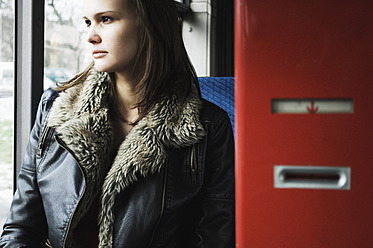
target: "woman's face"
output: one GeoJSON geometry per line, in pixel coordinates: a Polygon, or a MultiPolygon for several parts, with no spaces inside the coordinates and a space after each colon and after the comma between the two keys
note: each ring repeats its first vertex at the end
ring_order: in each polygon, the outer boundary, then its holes
{"type": "Polygon", "coordinates": [[[133,71],[133,67],[139,44],[139,32],[136,12],[134,8],[129,4],[127,0],[85,0],[84,5],[84,18],[86,23],[89,28],[88,37],[88,41],[92,46],[92,56],[95,62],[95,66],[98,71],[113,72],[126,76],[130,76],[133,71]]]}

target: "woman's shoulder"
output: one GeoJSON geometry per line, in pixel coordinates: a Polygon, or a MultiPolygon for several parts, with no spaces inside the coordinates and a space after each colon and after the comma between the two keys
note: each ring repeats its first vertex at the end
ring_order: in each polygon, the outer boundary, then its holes
{"type": "Polygon", "coordinates": [[[46,103],[52,101],[53,101],[59,96],[59,92],[55,90],[52,88],[48,88],[48,89],[44,91],[42,95],[41,100],[42,103],[46,103]]]}
{"type": "Polygon", "coordinates": [[[59,96],[59,92],[51,88],[48,88],[48,89],[44,91],[41,97],[39,104],[39,112],[44,113],[49,112],[52,106],[55,99],[59,96]]]}
{"type": "Polygon", "coordinates": [[[213,103],[207,100],[203,99],[202,100],[202,108],[200,114],[200,118],[201,122],[215,126],[227,125],[228,121],[230,124],[230,120],[228,114],[225,110],[213,103]]]}

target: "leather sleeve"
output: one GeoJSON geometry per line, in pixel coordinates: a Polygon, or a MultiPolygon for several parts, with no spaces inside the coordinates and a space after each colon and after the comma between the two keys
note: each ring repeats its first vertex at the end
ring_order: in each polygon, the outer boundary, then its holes
{"type": "Polygon", "coordinates": [[[198,158],[205,161],[204,182],[201,199],[202,205],[202,213],[196,228],[196,241],[193,247],[220,248],[231,248],[235,247],[235,205],[234,196],[235,192],[234,187],[234,139],[231,124],[228,115],[224,112],[213,122],[208,123],[207,128],[207,141],[205,149],[205,158],[198,158]]]}
{"type": "Polygon", "coordinates": [[[44,243],[47,237],[47,225],[43,207],[37,183],[37,170],[36,159],[40,137],[46,121],[46,114],[51,105],[50,98],[51,92],[45,92],[41,101],[40,101],[35,122],[32,130],[30,134],[29,141],[24,156],[23,163],[21,167],[17,182],[17,189],[12,201],[10,212],[6,222],[5,222],[0,242],[0,247],[45,247],[44,243]]]}

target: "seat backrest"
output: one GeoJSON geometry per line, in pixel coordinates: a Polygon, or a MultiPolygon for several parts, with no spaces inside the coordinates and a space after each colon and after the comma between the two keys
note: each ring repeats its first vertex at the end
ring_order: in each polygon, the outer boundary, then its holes
{"type": "Polygon", "coordinates": [[[230,118],[232,126],[234,132],[234,123],[235,119],[234,112],[235,114],[234,107],[234,77],[202,77],[198,78],[200,86],[202,97],[207,100],[217,105],[223,109],[227,112],[230,118]]]}

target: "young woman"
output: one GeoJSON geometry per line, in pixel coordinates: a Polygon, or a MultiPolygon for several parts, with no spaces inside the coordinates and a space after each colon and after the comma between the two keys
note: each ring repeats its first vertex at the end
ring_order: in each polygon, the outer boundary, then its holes
{"type": "Polygon", "coordinates": [[[235,246],[234,237],[235,216],[234,205],[234,141],[229,118],[224,111],[201,98],[195,72],[188,58],[182,41],[180,21],[173,0],[86,0],[84,11],[84,19],[89,29],[88,41],[92,46],[93,63],[88,69],[54,90],[47,90],[43,95],[19,176],[17,190],[1,238],[0,247],[140,247],[195,247],[226,248],[235,246]]]}

